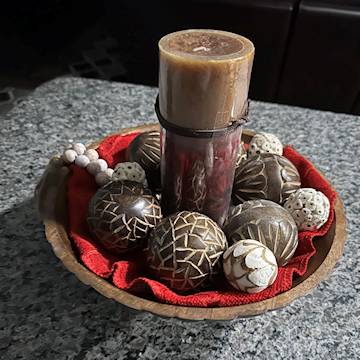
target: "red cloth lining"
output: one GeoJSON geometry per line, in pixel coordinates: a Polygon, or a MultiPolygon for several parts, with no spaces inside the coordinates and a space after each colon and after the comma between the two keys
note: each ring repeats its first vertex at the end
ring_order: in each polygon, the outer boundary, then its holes
{"type": "MultiPolygon", "coordinates": [[[[68,186],[68,207],[70,227],[70,234],[79,253],[81,259],[87,268],[102,278],[106,278],[119,288],[146,298],[155,298],[161,302],[177,305],[207,307],[231,306],[255,302],[270,298],[291,288],[294,276],[302,276],[306,271],[308,263],[315,252],[313,241],[314,237],[326,234],[334,219],[334,205],[336,194],[332,187],[314,167],[311,163],[300,155],[291,146],[285,146],[284,154],[297,168],[300,174],[302,182],[302,187],[312,187],[323,192],[329,198],[331,209],[329,219],[325,225],[317,231],[312,232],[306,231],[299,233],[299,244],[293,259],[285,266],[279,268],[278,277],[272,286],[257,294],[248,294],[234,290],[223,281],[215,284],[216,290],[203,291],[188,295],[179,295],[161,283],[148,276],[144,264],[142,251],[135,255],[115,256],[106,251],[90,234],[86,222],[86,214],[89,201],[97,189],[93,176],[89,175],[85,169],[72,165],[68,186]]],[[[111,168],[120,161],[125,161],[125,150],[138,132],[125,135],[116,135],[106,138],[101,144],[98,149],[100,157],[106,160],[111,168]]]]}

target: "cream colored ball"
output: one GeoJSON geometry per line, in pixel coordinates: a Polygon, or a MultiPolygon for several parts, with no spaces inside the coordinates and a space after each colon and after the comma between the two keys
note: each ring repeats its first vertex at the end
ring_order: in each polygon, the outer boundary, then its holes
{"type": "Polygon", "coordinates": [[[127,180],[134,181],[140,183],[144,185],[146,184],[146,176],[145,172],[141,166],[138,163],[134,162],[123,162],[116,165],[112,176],[112,180],[118,180],[122,181],[127,180]]]}
{"type": "Polygon", "coordinates": [[[226,279],[235,289],[250,293],[256,293],[262,291],[274,283],[278,272],[278,266],[274,254],[265,246],[256,240],[246,239],[236,243],[226,250],[223,256],[223,268],[226,279]]]}
{"type": "Polygon", "coordinates": [[[297,226],[300,231],[313,231],[318,229],[326,223],[329,217],[330,209],[330,204],[328,198],[323,193],[312,188],[299,188],[296,192],[292,193],[284,204],[284,208],[289,211],[294,219],[297,226]]]}
{"type": "Polygon", "coordinates": [[[249,144],[248,156],[252,156],[257,155],[263,153],[269,153],[281,155],[283,154],[283,147],[281,141],[274,135],[270,133],[262,132],[255,134],[249,144]]]}
{"type": "Polygon", "coordinates": [[[68,164],[70,164],[74,162],[78,155],[77,154],[75,150],[71,149],[66,149],[63,154],[62,157],[64,161],[68,164]]]}
{"type": "Polygon", "coordinates": [[[79,155],[83,155],[85,153],[86,149],[85,145],[84,145],[81,143],[75,143],[74,145],[73,143],[72,149],[79,155]]]}
{"type": "Polygon", "coordinates": [[[79,155],[75,160],[75,165],[80,166],[78,167],[86,168],[87,166],[90,162],[89,158],[85,155],[79,155]]]}
{"type": "Polygon", "coordinates": [[[94,161],[98,159],[99,159],[99,155],[97,151],[94,149],[87,149],[84,154],[85,155],[89,158],[90,161],[94,161]]]}

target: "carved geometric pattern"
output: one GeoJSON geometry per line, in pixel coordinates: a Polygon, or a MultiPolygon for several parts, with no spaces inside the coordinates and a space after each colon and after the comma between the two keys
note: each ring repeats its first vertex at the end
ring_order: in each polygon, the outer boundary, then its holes
{"type": "Polygon", "coordinates": [[[150,231],[162,218],[160,206],[156,198],[152,196],[150,191],[143,188],[139,183],[128,181],[113,181],[100,188],[91,200],[89,205],[87,221],[90,229],[104,246],[107,250],[117,253],[121,253],[127,250],[140,246],[148,236],[150,231]]]}
{"type": "Polygon", "coordinates": [[[249,200],[260,199],[267,199],[275,202],[281,204],[295,191],[300,188],[300,176],[295,166],[286,158],[280,155],[264,153],[259,155],[253,156],[242,162],[236,170],[233,190],[234,202],[239,203],[249,200]]]}
{"type": "Polygon", "coordinates": [[[277,260],[279,266],[283,266],[291,259],[298,245],[298,230],[295,222],[287,210],[275,203],[265,200],[253,200],[245,203],[234,208],[224,229],[226,235],[230,244],[233,244],[241,240],[250,239],[256,240],[269,248],[274,254],[277,260]]]}
{"type": "Polygon", "coordinates": [[[200,286],[204,282],[221,269],[221,257],[227,246],[226,238],[223,232],[215,222],[206,216],[201,214],[187,211],[183,211],[170,216],[162,220],[151,233],[148,244],[147,255],[147,262],[154,274],[163,282],[171,288],[180,291],[185,291],[193,289],[200,286]]]}
{"type": "Polygon", "coordinates": [[[207,193],[206,174],[205,164],[200,160],[196,160],[193,164],[187,175],[186,173],[186,178],[191,179],[190,185],[185,191],[185,195],[183,199],[183,207],[189,211],[202,212],[204,205],[207,193]]]}

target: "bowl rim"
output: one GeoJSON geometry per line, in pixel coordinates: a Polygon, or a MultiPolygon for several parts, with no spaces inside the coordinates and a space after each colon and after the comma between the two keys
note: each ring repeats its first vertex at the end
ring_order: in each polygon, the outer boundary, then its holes
{"type": "MultiPolygon", "coordinates": [[[[93,273],[80,263],[73,252],[69,250],[71,242],[64,226],[58,220],[56,214],[53,219],[44,219],[46,239],[50,243],[55,254],[69,271],[73,273],[81,282],[92,287],[101,294],[106,297],[114,300],[130,308],[142,311],[147,311],[163,317],[174,317],[189,320],[230,320],[240,317],[247,317],[284,307],[297,298],[307,294],[326,278],[342,255],[346,237],[346,220],[342,200],[337,196],[334,207],[335,215],[335,231],[331,246],[323,262],[303,281],[297,284],[290,289],[271,298],[254,303],[224,307],[191,307],[162,303],[139,297],[116,287],[111,283],[93,273]]],[[[142,125],[144,126],[123,129],[110,135],[121,134],[126,134],[136,131],[147,131],[158,129],[158,125],[142,125]]],[[[64,189],[67,179],[67,174],[63,172],[59,181],[61,185],[57,189],[56,202],[62,197],[62,202],[66,193],[64,189]]],[[[254,132],[243,128],[244,137],[252,137],[254,132]]],[[[88,146],[95,149],[102,140],[88,146]]]]}

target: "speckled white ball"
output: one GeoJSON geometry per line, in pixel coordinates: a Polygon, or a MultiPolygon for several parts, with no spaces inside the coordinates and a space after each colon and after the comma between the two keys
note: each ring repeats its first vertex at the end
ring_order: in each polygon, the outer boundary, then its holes
{"type": "Polygon", "coordinates": [[[85,155],[80,155],[76,157],[75,162],[76,165],[83,168],[86,168],[87,166],[90,162],[89,158],[85,155]]]}
{"type": "Polygon", "coordinates": [[[75,152],[76,150],[77,155],[83,155],[85,153],[86,149],[85,145],[84,145],[81,143],[77,143],[73,144],[72,148],[75,152]]]}
{"type": "Polygon", "coordinates": [[[97,151],[94,149],[87,149],[84,154],[85,155],[89,158],[90,161],[94,161],[98,159],[99,159],[99,155],[97,151]]]}
{"type": "Polygon", "coordinates": [[[254,135],[252,139],[249,144],[248,152],[248,156],[252,156],[257,155],[261,153],[271,153],[281,155],[283,154],[283,147],[281,141],[274,135],[270,133],[261,132],[254,135]]]}
{"type": "Polygon", "coordinates": [[[103,172],[108,168],[107,162],[103,159],[98,159],[94,161],[93,161],[88,164],[86,168],[88,172],[94,176],[96,176],[98,173],[103,172]]]}
{"type": "Polygon", "coordinates": [[[296,192],[292,193],[284,204],[284,208],[288,210],[294,219],[300,231],[305,230],[311,231],[316,230],[326,223],[329,217],[330,209],[330,204],[328,198],[323,193],[312,188],[299,188],[296,192]]]}
{"type": "Polygon", "coordinates": [[[223,267],[225,276],[229,283],[236,289],[250,293],[256,293],[262,291],[274,283],[278,272],[278,266],[274,254],[266,246],[255,240],[248,239],[237,242],[226,250],[223,256],[223,267]]]}
{"type": "Polygon", "coordinates": [[[62,157],[64,161],[68,164],[70,164],[74,162],[78,155],[77,154],[73,149],[66,149],[63,154],[62,157]]]}
{"type": "Polygon", "coordinates": [[[95,179],[96,183],[100,186],[104,186],[106,184],[110,181],[111,181],[114,170],[110,168],[108,168],[104,171],[100,172],[97,174],[96,173],[95,179]]]}
{"type": "Polygon", "coordinates": [[[127,180],[134,181],[140,183],[144,185],[146,184],[146,175],[144,170],[138,163],[134,162],[124,162],[116,165],[112,178],[112,180],[127,180]]]}

